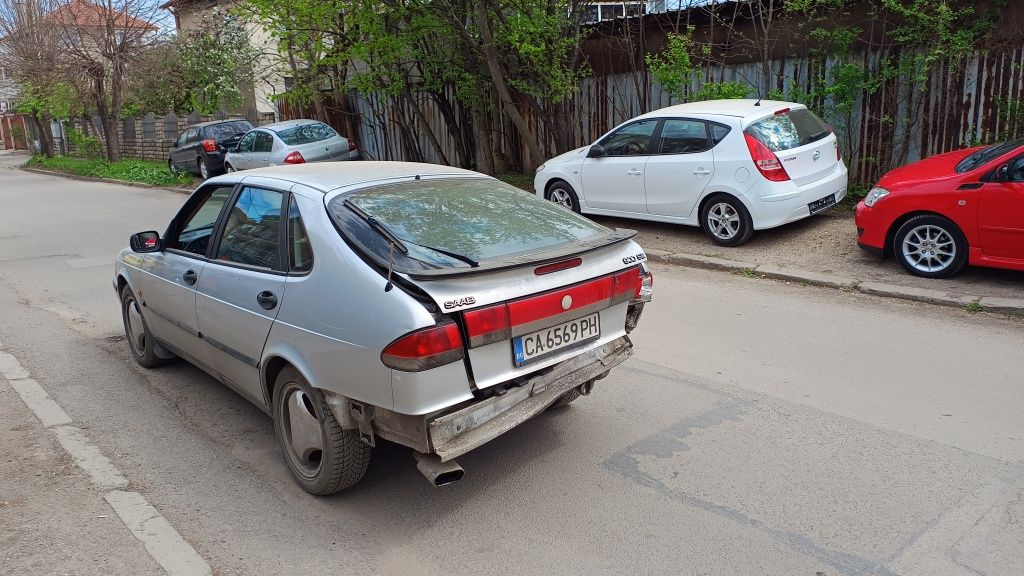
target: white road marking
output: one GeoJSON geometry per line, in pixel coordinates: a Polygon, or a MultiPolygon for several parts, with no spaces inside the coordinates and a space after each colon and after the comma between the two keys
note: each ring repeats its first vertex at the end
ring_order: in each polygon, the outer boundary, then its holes
{"type": "Polygon", "coordinates": [[[17,391],[23,401],[27,405],[46,428],[71,423],[71,418],[46,392],[34,379],[25,378],[16,380],[9,380],[10,385],[17,391]]]}
{"type": "Polygon", "coordinates": [[[128,482],[105,455],[103,455],[97,447],[89,442],[88,438],[78,428],[68,425],[51,428],[60,443],[73,458],[78,466],[89,475],[93,484],[102,488],[119,488],[127,486],[128,482]]]}
{"type": "Polygon", "coordinates": [[[81,258],[65,260],[65,263],[72,268],[78,269],[90,267],[96,267],[100,266],[113,265],[113,258],[109,257],[96,257],[92,258],[81,258]]]}
{"type": "Polygon", "coordinates": [[[140,493],[116,490],[108,493],[105,499],[136,538],[140,540],[154,560],[171,576],[208,576],[212,574],[210,566],[194,549],[140,493]]]}
{"type": "Polygon", "coordinates": [[[21,365],[17,359],[12,355],[4,352],[0,352],[0,373],[6,380],[10,381],[14,380],[25,379],[29,377],[29,373],[21,365]]]}

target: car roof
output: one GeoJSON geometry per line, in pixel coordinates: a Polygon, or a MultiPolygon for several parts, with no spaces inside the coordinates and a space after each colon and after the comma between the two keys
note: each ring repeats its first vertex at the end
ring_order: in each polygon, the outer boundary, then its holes
{"type": "Polygon", "coordinates": [[[267,129],[275,132],[279,132],[282,130],[298,126],[314,124],[322,124],[322,122],[316,120],[302,119],[283,121],[259,126],[256,128],[263,129],[267,129]]]}
{"type": "Polygon", "coordinates": [[[325,193],[338,188],[378,181],[407,177],[424,176],[442,176],[447,175],[463,177],[470,176],[485,178],[491,177],[473,171],[435,164],[407,162],[381,161],[350,161],[348,162],[327,162],[257,168],[219,176],[208,181],[212,183],[232,183],[252,177],[271,178],[304,185],[325,193]]]}
{"type": "Polygon", "coordinates": [[[806,108],[806,106],[796,103],[780,101],[749,99],[722,99],[693,102],[675,105],[653,111],[641,116],[643,118],[693,114],[727,116],[742,118],[750,118],[764,116],[785,108],[806,108]]]}
{"type": "Polygon", "coordinates": [[[186,127],[186,128],[201,128],[213,125],[226,123],[237,122],[250,122],[244,118],[235,118],[233,119],[217,120],[194,124],[186,127]]]}

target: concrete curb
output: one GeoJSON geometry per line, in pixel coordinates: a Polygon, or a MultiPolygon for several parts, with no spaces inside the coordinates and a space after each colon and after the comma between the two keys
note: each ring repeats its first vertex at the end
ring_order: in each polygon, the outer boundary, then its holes
{"type": "Polygon", "coordinates": [[[190,189],[156,185],[144,183],[97,177],[80,175],[63,172],[30,167],[20,166],[20,170],[44,175],[60,177],[73,180],[97,182],[115,184],[134,187],[165,190],[181,194],[189,195],[194,191],[190,189]]]}
{"type": "Polygon", "coordinates": [[[686,267],[734,272],[749,272],[760,277],[851,291],[855,290],[865,294],[960,308],[977,306],[979,310],[1017,315],[1024,314],[1024,299],[978,296],[966,294],[949,293],[937,290],[862,280],[767,264],[759,264],[685,253],[676,253],[653,249],[646,251],[649,261],[686,267]]]}

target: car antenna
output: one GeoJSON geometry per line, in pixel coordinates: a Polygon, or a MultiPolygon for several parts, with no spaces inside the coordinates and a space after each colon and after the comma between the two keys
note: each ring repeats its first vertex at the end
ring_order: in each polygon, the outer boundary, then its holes
{"type": "Polygon", "coordinates": [[[389,263],[386,284],[383,291],[388,292],[393,289],[394,285],[391,280],[393,271],[394,263],[394,256],[395,244],[392,240],[389,244],[390,248],[389,259],[389,263]]]}

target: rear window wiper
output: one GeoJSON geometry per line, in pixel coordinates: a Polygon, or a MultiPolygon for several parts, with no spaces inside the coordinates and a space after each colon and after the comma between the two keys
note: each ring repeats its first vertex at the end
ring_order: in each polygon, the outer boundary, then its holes
{"type": "Polygon", "coordinates": [[[825,137],[831,133],[831,131],[826,129],[826,130],[813,134],[805,140],[804,144],[808,144],[816,141],[821,139],[825,137]]]}
{"type": "Polygon", "coordinates": [[[479,262],[465,255],[439,248],[417,243],[409,240],[404,240],[400,238],[395,234],[382,222],[367,213],[353,203],[347,198],[343,204],[361,217],[375,231],[393,245],[400,252],[405,255],[408,255],[409,251],[406,244],[410,244],[436,252],[463,262],[474,268],[479,266],[479,262]]]}

